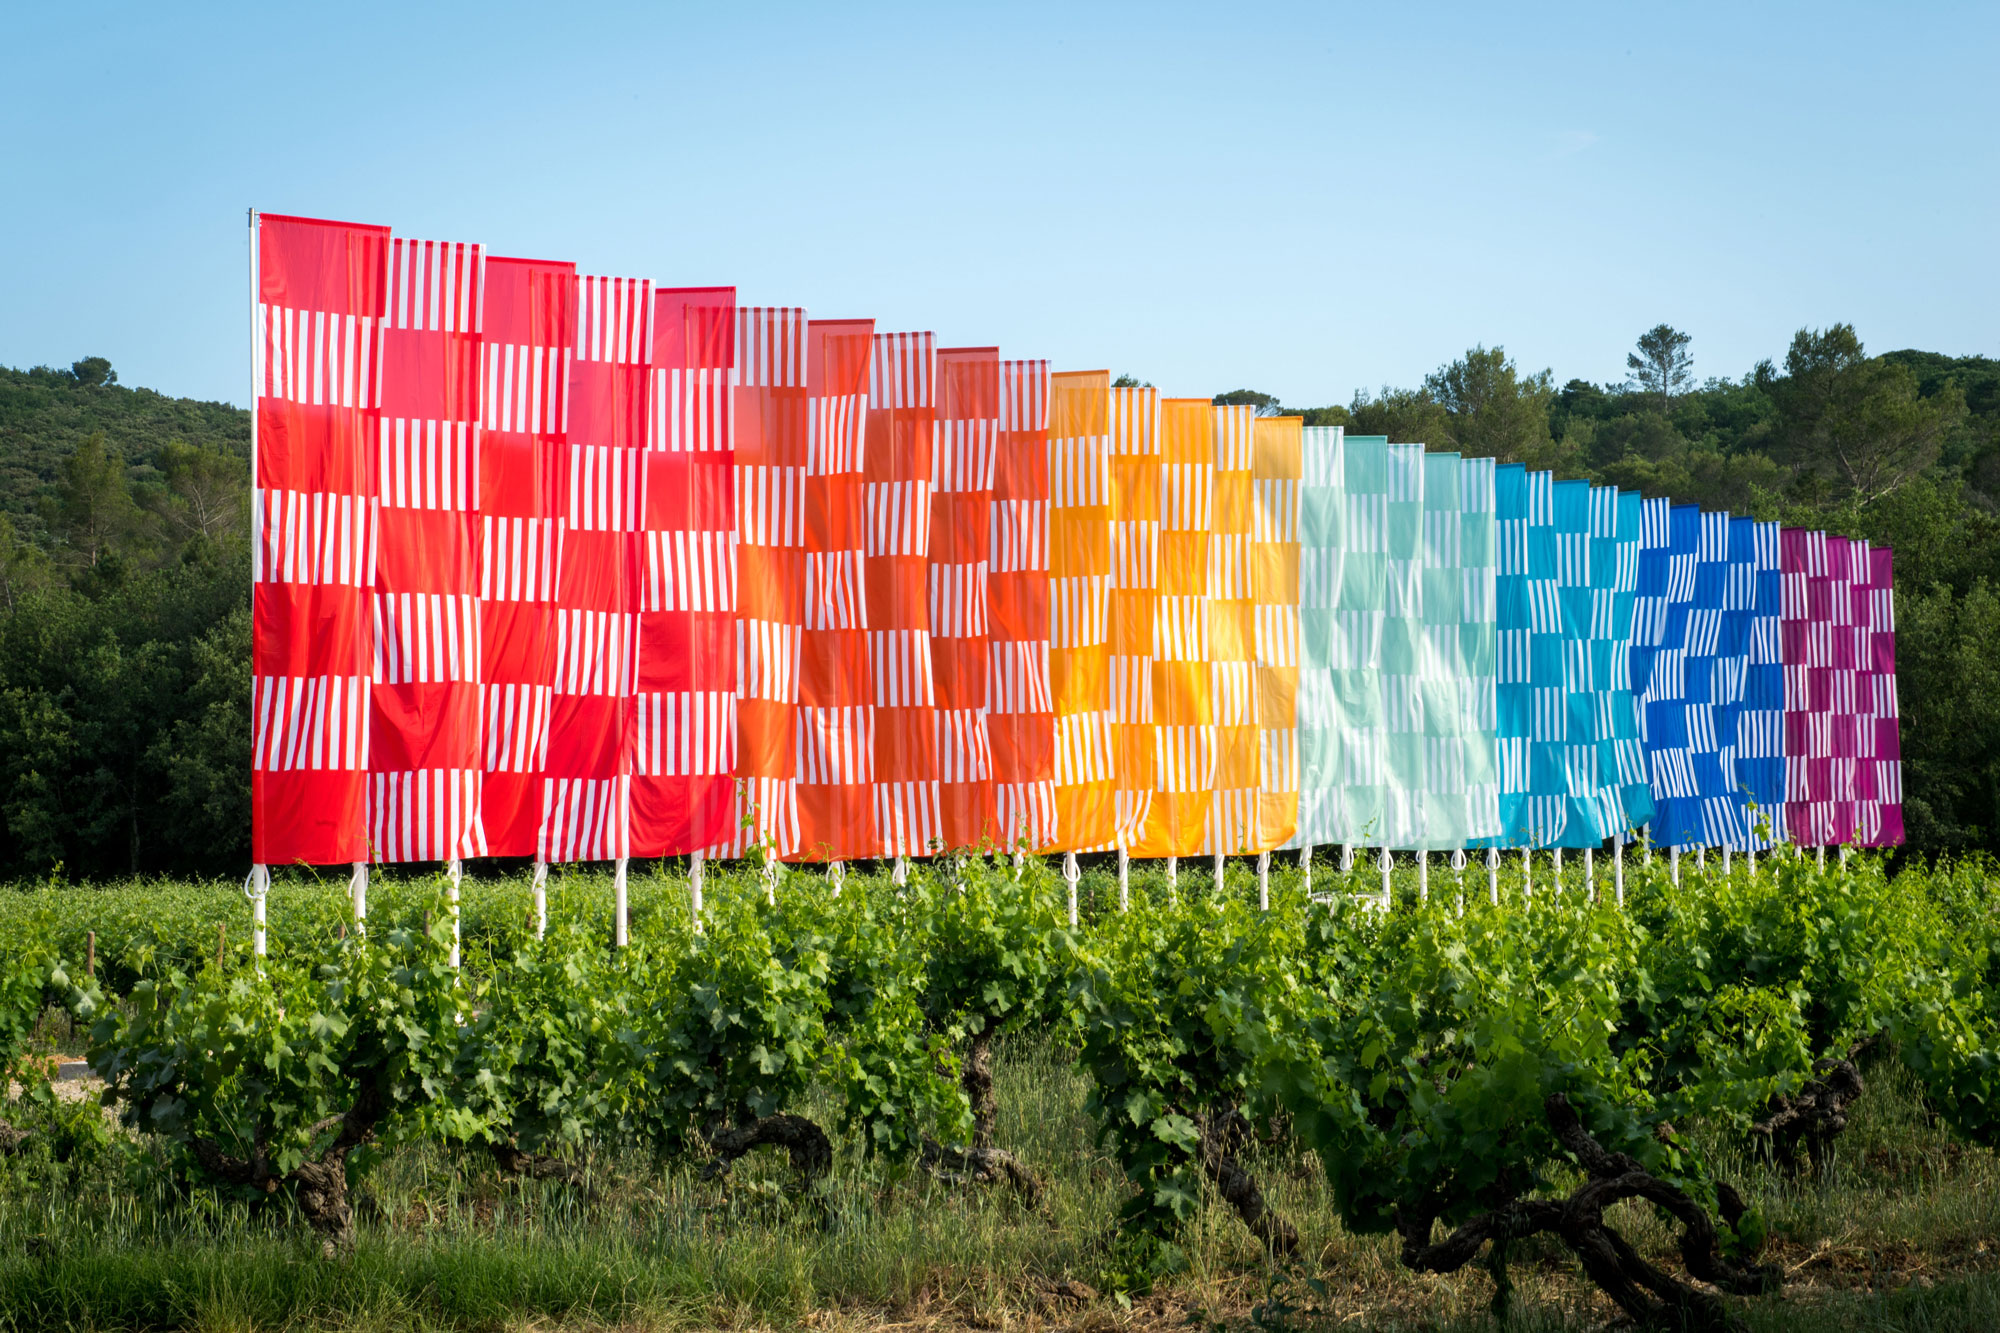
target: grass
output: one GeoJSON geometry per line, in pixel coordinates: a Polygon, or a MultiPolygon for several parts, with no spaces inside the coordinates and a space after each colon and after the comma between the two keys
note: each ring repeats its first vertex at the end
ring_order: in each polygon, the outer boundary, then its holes
{"type": "MultiPolygon", "coordinates": [[[[389,1153],[359,1191],[359,1244],[349,1260],[325,1262],[285,1211],[181,1189],[146,1151],[125,1141],[90,1164],[0,1164],[0,1330],[450,1330],[931,1327],[1020,1330],[1233,1325],[1290,1328],[1491,1329],[1484,1272],[1422,1278],[1401,1269],[1389,1238],[1349,1235],[1338,1224],[1316,1163],[1277,1156],[1256,1163],[1268,1195],[1301,1229],[1303,1265],[1274,1273],[1229,1211],[1211,1207],[1184,1240],[1188,1266],[1127,1306],[1107,1295],[1118,1254],[1108,1243],[1125,1187],[1115,1162],[1093,1145],[1084,1078],[1058,1047],[1023,1039],[1000,1052],[1001,1140],[1044,1173],[1048,1195],[1032,1213],[1000,1191],[960,1190],[844,1154],[827,1180],[801,1195],[778,1159],[745,1163],[727,1187],[634,1156],[599,1162],[588,1195],[563,1185],[505,1181],[483,1159],[421,1144],[389,1153]]],[[[1743,1308],[1750,1329],[1966,1330],[2000,1328],[2000,1163],[1932,1125],[1898,1068],[1874,1071],[1829,1178],[1813,1184],[1780,1179],[1722,1147],[1727,1173],[1767,1210],[1774,1237],[1770,1252],[1790,1273],[1784,1296],[1743,1308]]],[[[1554,1244],[1527,1244],[1517,1262],[1517,1329],[1603,1328],[1616,1315],[1554,1244]]],[[[1653,1217],[1627,1205],[1619,1224],[1649,1253],[1669,1253],[1672,1239],[1653,1217]]]]}

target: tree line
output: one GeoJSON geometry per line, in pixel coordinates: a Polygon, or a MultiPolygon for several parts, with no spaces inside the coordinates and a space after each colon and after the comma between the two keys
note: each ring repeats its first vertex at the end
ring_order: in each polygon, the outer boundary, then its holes
{"type": "MultiPolygon", "coordinates": [[[[247,864],[249,824],[249,425],[245,410],[122,386],[108,361],[92,356],[65,368],[0,369],[0,877],[227,872],[247,864]]],[[[1636,340],[1624,382],[1601,384],[1520,368],[1500,346],[1474,348],[1409,387],[1358,393],[1345,405],[1292,409],[1260,391],[1234,390],[1214,400],[1509,462],[1894,546],[1907,831],[1912,848],[1930,852],[2000,847],[2000,668],[1988,646],[2000,640],[2000,361],[1913,351],[1869,355],[1851,325],[1799,331],[1781,361],[1764,361],[1740,378],[1695,378],[1692,338],[1663,323],[1636,340]]]]}

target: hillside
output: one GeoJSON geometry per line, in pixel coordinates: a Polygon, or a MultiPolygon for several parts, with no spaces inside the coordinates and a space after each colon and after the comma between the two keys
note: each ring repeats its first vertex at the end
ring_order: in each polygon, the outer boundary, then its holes
{"type": "Polygon", "coordinates": [[[39,507],[54,494],[62,463],[89,436],[100,433],[109,453],[123,462],[131,480],[142,486],[157,479],[160,448],[172,440],[248,461],[250,439],[248,412],[228,404],[170,397],[148,389],[118,385],[115,371],[100,358],[87,358],[66,370],[38,367],[27,370],[0,367],[0,513],[11,518],[18,533],[41,542],[47,535],[39,507]]]}

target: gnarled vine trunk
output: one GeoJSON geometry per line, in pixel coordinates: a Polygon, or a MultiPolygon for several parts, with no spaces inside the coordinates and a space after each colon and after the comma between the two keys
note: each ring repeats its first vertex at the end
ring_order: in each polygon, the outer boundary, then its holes
{"type": "Polygon", "coordinates": [[[973,1121],[972,1146],[977,1149],[993,1148],[997,1119],[997,1099],[994,1089],[992,1044],[993,1030],[990,1021],[979,1032],[969,1036],[961,1075],[961,1083],[970,1104],[973,1121]]]}
{"type": "Polygon", "coordinates": [[[1273,1256],[1286,1257],[1297,1251],[1298,1235],[1292,1224],[1268,1205],[1254,1176],[1240,1166],[1234,1155],[1251,1139],[1249,1125],[1235,1109],[1226,1112],[1206,1114],[1198,1118],[1201,1129],[1201,1159],[1203,1170],[1224,1200],[1273,1256]]]}
{"type": "Polygon", "coordinates": [[[489,1152],[499,1169],[506,1174],[539,1180],[553,1180],[577,1186],[584,1185],[585,1175],[582,1165],[561,1157],[525,1151],[513,1144],[494,1142],[489,1145],[489,1152]]]}
{"type": "Polygon", "coordinates": [[[1752,1135],[1765,1143],[1775,1163],[1789,1175],[1801,1172],[1801,1147],[1811,1174],[1819,1177],[1831,1165],[1836,1138],[1846,1129],[1848,1108],[1860,1098],[1866,1087],[1856,1061],[1882,1038],[1879,1032],[1853,1044],[1844,1057],[1820,1059],[1813,1066],[1814,1076],[1794,1095],[1779,1095],[1771,1101],[1766,1119],[1752,1125],[1752,1135]]]}
{"type": "Polygon", "coordinates": [[[783,1148],[787,1151],[792,1169],[810,1180],[825,1175],[832,1164],[832,1146],[825,1132],[809,1118],[789,1113],[783,1113],[757,1119],[741,1127],[712,1129],[708,1136],[709,1146],[715,1157],[703,1171],[705,1180],[726,1175],[735,1162],[756,1148],[766,1146],[783,1148]]]}
{"type": "MultiPolygon", "coordinates": [[[[1513,1240],[1543,1232],[1554,1233],[1577,1256],[1587,1275],[1639,1325],[1719,1333],[1737,1326],[1731,1309],[1719,1296],[1686,1283],[1645,1260],[1604,1218],[1605,1210],[1625,1199],[1642,1198],[1662,1209],[1682,1225],[1681,1258],[1690,1276],[1728,1295],[1753,1296],[1777,1290],[1782,1280],[1776,1268],[1732,1262],[1720,1253],[1714,1221],[1682,1189],[1651,1174],[1629,1155],[1607,1152],[1591,1137],[1565,1095],[1553,1094],[1543,1110],[1557,1138],[1590,1178],[1566,1200],[1515,1200],[1467,1222],[1440,1241],[1430,1241],[1437,1209],[1414,1209],[1398,1215],[1403,1264],[1416,1271],[1451,1272],[1471,1261],[1484,1243],[1492,1242],[1497,1309],[1505,1309],[1505,1250],[1513,1240]]],[[[1745,1211],[1739,1196],[1726,1184],[1718,1187],[1718,1204],[1732,1228],[1745,1211]]]]}

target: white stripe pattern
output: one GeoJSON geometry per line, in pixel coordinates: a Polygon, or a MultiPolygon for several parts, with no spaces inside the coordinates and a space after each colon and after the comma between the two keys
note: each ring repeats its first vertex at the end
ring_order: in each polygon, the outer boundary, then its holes
{"type": "Polygon", "coordinates": [[[252,768],[256,771],[359,771],[367,768],[370,683],[366,677],[323,676],[306,678],[258,676],[253,679],[252,716],[252,768]]]}

